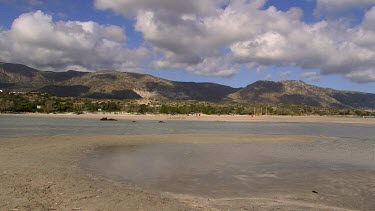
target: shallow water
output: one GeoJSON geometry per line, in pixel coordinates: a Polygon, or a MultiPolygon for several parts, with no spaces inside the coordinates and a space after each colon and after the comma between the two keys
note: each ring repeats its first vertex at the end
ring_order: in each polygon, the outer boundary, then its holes
{"type": "Polygon", "coordinates": [[[141,121],[133,122],[125,120],[121,120],[114,122],[104,122],[97,119],[69,118],[37,117],[11,116],[0,116],[0,137],[46,136],[69,136],[92,135],[124,135],[147,134],[215,134],[219,133],[226,134],[285,134],[333,136],[336,137],[362,139],[366,140],[375,137],[375,129],[374,125],[357,124],[314,123],[274,123],[254,122],[250,123],[232,122],[218,122],[168,121],[164,124],[161,124],[156,121],[141,121]]]}
{"type": "Polygon", "coordinates": [[[314,195],[313,191],[317,191],[322,198],[320,201],[334,206],[355,208],[362,209],[375,208],[375,150],[374,141],[366,141],[350,140],[323,140],[312,142],[293,144],[153,144],[117,147],[102,147],[89,156],[84,165],[85,169],[93,173],[121,181],[129,182],[165,192],[194,195],[217,198],[256,197],[267,197],[284,196],[289,194],[303,198],[304,195],[314,195]]]}
{"type": "Polygon", "coordinates": [[[47,136],[113,135],[137,134],[264,134],[329,136],[338,138],[327,140],[319,140],[312,142],[272,144],[144,144],[116,147],[110,146],[98,148],[82,162],[82,167],[92,173],[120,181],[128,182],[159,191],[214,198],[259,197],[290,197],[295,199],[341,207],[353,208],[363,210],[375,210],[375,129],[374,125],[354,124],[312,123],[253,123],[166,121],[165,125],[154,121],[138,121],[134,123],[123,119],[117,122],[102,122],[95,119],[49,118],[10,116],[0,116],[0,142],[2,137],[47,136]]]}

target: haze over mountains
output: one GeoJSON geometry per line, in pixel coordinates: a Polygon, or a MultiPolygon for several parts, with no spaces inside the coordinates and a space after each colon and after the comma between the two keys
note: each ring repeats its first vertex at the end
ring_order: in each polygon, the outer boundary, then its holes
{"type": "Polygon", "coordinates": [[[301,81],[283,81],[279,82],[267,81],[258,81],[243,88],[233,88],[228,86],[212,83],[177,82],[164,79],[145,74],[119,72],[115,71],[81,72],[74,71],[60,72],[56,72],[40,71],[21,64],[0,63],[0,89],[4,89],[18,91],[37,91],[49,93],[57,96],[70,97],[81,97],[111,99],[139,99],[143,98],[148,99],[171,100],[193,100],[217,102],[230,102],[262,104],[298,104],[314,106],[350,107],[361,108],[375,108],[375,94],[358,92],[342,91],[327,88],[323,88],[307,84],[301,81]]]}

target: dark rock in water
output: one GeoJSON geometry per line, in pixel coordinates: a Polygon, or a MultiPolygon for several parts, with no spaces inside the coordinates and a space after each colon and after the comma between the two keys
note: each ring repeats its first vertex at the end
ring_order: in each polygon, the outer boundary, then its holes
{"type": "Polygon", "coordinates": [[[131,122],[135,123],[137,121],[134,120],[131,122]]]}
{"type": "Polygon", "coordinates": [[[159,121],[159,123],[166,123],[163,121],[159,121]]]}
{"type": "Polygon", "coordinates": [[[318,192],[313,190],[312,192],[317,194],[318,192]]]}
{"type": "Polygon", "coordinates": [[[103,121],[118,121],[116,119],[104,117],[99,120],[103,121]]]}

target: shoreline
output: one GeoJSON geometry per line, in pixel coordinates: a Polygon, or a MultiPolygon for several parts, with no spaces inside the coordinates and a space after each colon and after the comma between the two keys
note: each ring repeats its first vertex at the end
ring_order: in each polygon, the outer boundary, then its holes
{"type": "Polygon", "coordinates": [[[170,120],[183,121],[196,121],[219,122],[254,122],[287,123],[336,123],[359,124],[375,124],[375,118],[348,117],[344,116],[267,116],[263,115],[263,116],[237,115],[203,115],[205,114],[199,116],[195,115],[179,115],[157,114],[142,114],[142,115],[123,113],[113,113],[86,113],[77,115],[73,113],[60,113],[56,114],[34,113],[6,114],[7,113],[0,114],[0,116],[13,116],[36,117],[68,118],[96,119],[100,119],[103,117],[112,118],[120,120],[143,120],[166,121],[170,120]]]}
{"type": "Polygon", "coordinates": [[[352,210],[348,208],[343,208],[320,204],[313,193],[308,194],[303,197],[291,194],[287,195],[271,195],[265,198],[229,199],[211,199],[160,192],[148,188],[144,188],[131,184],[120,182],[97,175],[93,175],[81,168],[81,162],[88,154],[93,152],[96,148],[104,146],[122,146],[126,145],[183,143],[202,144],[223,144],[236,142],[246,144],[286,144],[294,142],[304,143],[324,139],[325,137],[285,135],[209,135],[195,135],[193,140],[189,134],[184,135],[144,135],[122,136],[41,137],[21,138],[4,138],[0,144],[0,157],[2,161],[0,165],[0,210],[144,210],[226,210],[230,209],[239,210],[244,207],[260,210],[286,210],[297,209],[302,210],[306,209],[323,210],[352,210]]]}

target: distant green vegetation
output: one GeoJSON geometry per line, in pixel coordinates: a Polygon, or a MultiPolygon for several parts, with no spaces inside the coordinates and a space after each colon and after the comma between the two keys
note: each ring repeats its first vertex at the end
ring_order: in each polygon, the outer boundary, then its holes
{"type": "Polygon", "coordinates": [[[318,107],[301,105],[288,105],[284,104],[272,105],[240,104],[236,103],[212,103],[196,101],[159,101],[155,100],[146,104],[141,104],[133,100],[103,100],[83,98],[63,97],[58,97],[47,94],[37,93],[14,93],[4,92],[0,94],[0,112],[29,112],[52,113],[59,113],[74,112],[78,114],[84,112],[124,112],[142,114],[197,114],[236,115],[292,115],[296,116],[307,115],[340,115],[363,116],[375,116],[375,112],[349,108],[318,107]]]}

